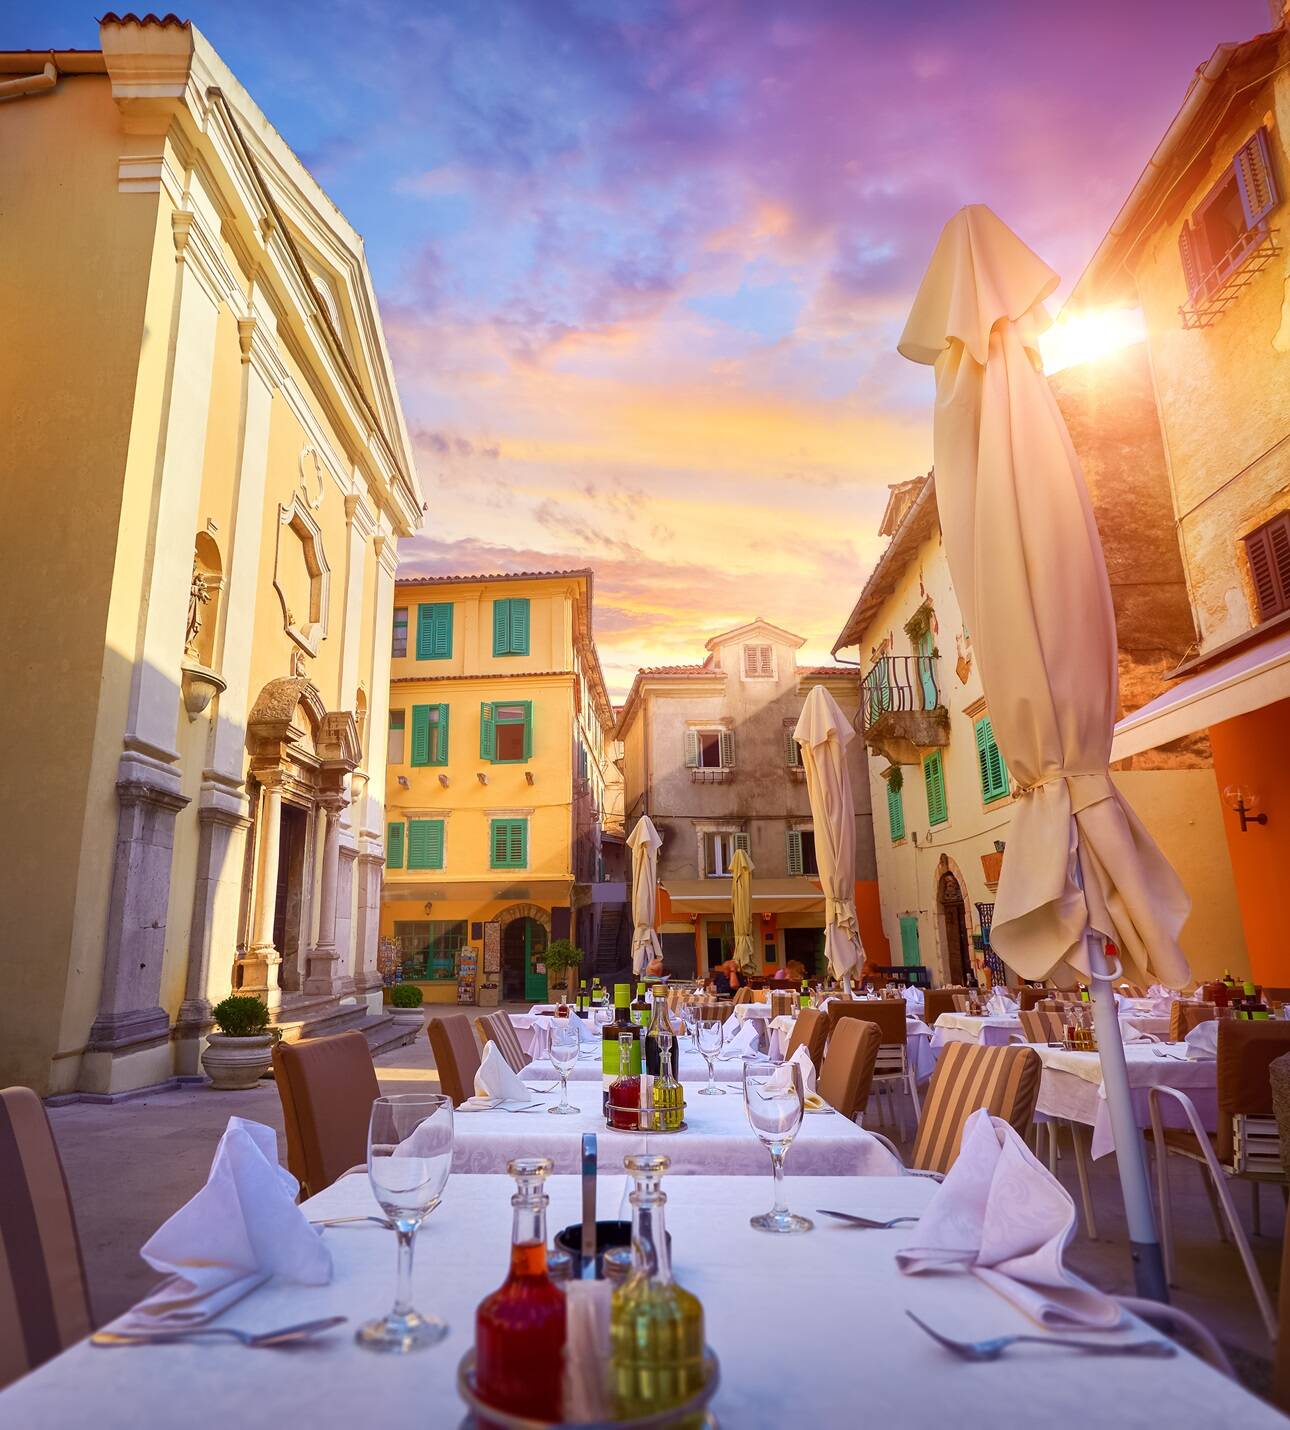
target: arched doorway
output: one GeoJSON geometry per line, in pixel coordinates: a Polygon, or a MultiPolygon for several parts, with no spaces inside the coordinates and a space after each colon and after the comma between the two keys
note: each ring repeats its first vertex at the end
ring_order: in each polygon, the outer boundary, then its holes
{"type": "Polygon", "coordinates": [[[503,1001],[545,1002],[549,996],[544,959],[547,943],[547,930],[537,919],[530,917],[516,917],[503,928],[501,958],[501,996],[503,1001]]]}
{"type": "Polygon", "coordinates": [[[947,870],[941,874],[938,886],[937,902],[943,924],[948,978],[952,984],[967,984],[972,970],[964,894],[954,874],[947,870]]]}

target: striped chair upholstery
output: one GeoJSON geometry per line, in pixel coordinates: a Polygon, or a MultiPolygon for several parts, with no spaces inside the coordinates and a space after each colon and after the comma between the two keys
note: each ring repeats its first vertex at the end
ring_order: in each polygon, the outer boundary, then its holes
{"type": "Polygon", "coordinates": [[[442,1091],[450,1097],[455,1106],[472,1096],[474,1091],[474,1078],[480,1063],[479,1047],[466,1014],[457,1014],[444,1017],[431,1017],[426,1026],[442,1091]]]}
{"type": "Polygon", "coordinates": [[[1052,1042],[1059,1043],[1063,1042],[1065,1025],[1060,1014],[1050,1011],[1043,1011],[1036,1009],[1024,1009],[1018,1014],[1023,1036],[1027,1042],[1046,1044],[1052,1042]]]}
{"type": "Polygon", "coordinates": [[[981,1108],[1007,1121],[1024,1138],[1032,1121],[1040,1083],[1042,1061],[1032,1048],[1020,1046],[995,1047],[954,1042],[946,1045],[925,1097],[911,1159],[911,1167],[944,1174],[953,1165],[960,1147],[964,1124],[971,1113],[981,1108]]]}
{"type": "Polygon", "coordinates": [[[491,1041],[496,1043],[504,1059],[514,1072],[520,1073],[531,1060],[524,1051],[509,1015],[504,1009],[475,1018],[475,1026],[482,1046],[491,1041]]]}
{"type": "Polygon", "coordinates": [[[1037,1011],[1055,1014],[1061,1021],[1063,1026],[1072,1025],[1083,1028],[1092,1026],[1093,1022],[1092,1004],[1077,1000],[1051,998],[1041,1001],[1037,1006],[1037,1011]]]}
{"type": "Polygon", "coordinates": [[[351,1169],[366,1164],[368,1131],[373,1101],[381,1095],[368,1042],[361,1033],[355,1031],[288,1044],[279,1042],[273,1049],[272,1066],[283,1112],[288,1168],[300,1183],[302,1199],[319,1193],[351,1169]]]}
{"type": "Polygon", "coordinates": [[[753,990],[744,984],[734,993],[733,1004],[736,1005],[753,1002],[754,1000],[753,990]]]}
{"type": "Polygon", "coordinates": [[[23,1086],[0,1091],[0,1389],[88,1335],[93,1328],[83,1261],[67,1184],[45,1109],[36,1094],[23,1086]]]}
{"type": "Polygon", "coordinates": [[[723,1022],[733,1014],[733,1005],[730,1001],[722,1002],[707,1000],[698,1000],[691,1004],[688,1010],[688,1016],[692,1022],[718,1020],[723,1022]]]}
{"type": "Polygon", "coordinates": [[[822,1067],[829,1030],[829,1018],[823,1010],[815,1009],[801,1010],[797,1016],[785,1055],[785,1060],[791,1058],[799,1047],[805,1047],[818,1075],[822,1067]]]}
{"type": "Polygon", "coordinates": [[[784,991],[773,991],[770,1000],[771,1013],[772,1017],[781,1016],[792,1016],[798,1011],[800,1004],[800,998],[798,994],[784,991]]]}
{"type": "Polygon", "coordinates": [[[868,1104],[881,1037],[877,1023],[845,1018],[837,1025],[829,1039],[817,1085],[818,1094],[838,1112],[849,1119],[864,1111],[868,1104]]]}

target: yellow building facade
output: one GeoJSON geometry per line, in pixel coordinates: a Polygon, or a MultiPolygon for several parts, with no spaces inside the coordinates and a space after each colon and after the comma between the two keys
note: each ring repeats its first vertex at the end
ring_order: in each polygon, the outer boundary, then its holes
{"type": "Polygon", "coordinates": [[[420,984],[429,1001],[472,1004],[548,996],[543,953],[550,939],[571,937],[592,954],[603,909],[621,904],[623,887],[605,879],[602,841],[608,790],[613,790],[612,712],[591,634],[592,573],[584,570],[542,574],[400,579],[395,590],[390,666],[385,875],[380,932],[398,946],[402,978],[420,984]]]}
{"type": "Polygon", "coordinates": [[[384,734],[396,543],[420,525],[422,501],[360,239],[198,31],[184,22],[107,18],[98,52],[0,53],[0,181],[6,195],[0,269],[7,276],[0,384],[6,396],[5,485],[9,521],[0,578],[0,632],[11,678],[0,724],[42,797],[1,835],[7,995],[0,1013],[0,1078],[48,1093],[118,1094],[196,1072],[213,1004],[233,990],[261,995],[288,1037],[375,1020],[381,997],[375,958],[384,834],[384,734]]]}

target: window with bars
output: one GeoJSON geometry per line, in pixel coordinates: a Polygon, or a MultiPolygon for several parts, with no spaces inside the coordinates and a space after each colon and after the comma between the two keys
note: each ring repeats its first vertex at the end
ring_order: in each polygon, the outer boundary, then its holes
{"type": "Polygon", "coordinates": [[[413,706],[412,714],[411,765],[416,766],[448,764],[449,742],[449,708],[447,704],[413,706]]]}
{"type": "Polygon", "coordinates": [[[511,702],[487,702],[481,705],[480,746],[481,758],[495,764],[524,762],[532,757],[533,735],[532,701],[511,702]]]}
{"type": "Polygon", "coordinates": [[[790,875],[818,877],[818,870],[814,834],[812,829],[788,830],[786,835],[787,849],[787,868],[790,875]]]}
{"type": "Polygon", "coordinates": [[[733,732],[725,729],[687,729],[685,737],[685,764],[687,768],[712,769],[728,769],[734,766],[733,732]]]}
{"type": "Polygon", "coordinates": [[[734,855],[737,850],[741,849],[750,854],[750,837],[748,833],[737,831],[719,831],[703,834],[705,877],[727,877],[731,874],[734,855]]]}
{"type": "Polygon", "coordinates": [[[530,651],[530,598],[512,598],[493,601],[493,656],[514,655],[528,655],[530,651]]]}
{"type": "Polygon", "coordinates": [[[987,804],[1010,794],[1010,781],[1008,772],[1001,753],[993,735],[991,719],[988,715],[983,715],[974,723],[982,798],[987,804]]]}
{"type": "Polygon", "coordinates": [[[757,679],[773,679],[775,674],[774,649],[770,644],[744,644],[742,648],[743,676],[744,680],[757,679]]]}
{"type": "Polygon", "coordinates": [[[1280,199],[1271,163],[1267,129],[1260,127],[1236,153],[1229,168],[1204,197],[1189,220],[1183,223],[1179,236],[1179,253],[1190,300],[1195,303],[1215,294],[1263,242],[1267,231],[1266,219],[1280,199]]]}
{"type": "Polygon", "coordinates": [[[418,607],[416,646],[416,656],[417,660],[446,659],[452,656],[453,623],[453,603],[422,603],[418,607]]]}
{"type": "Polygon", "coordinates": [[[890,836],[893,843],[904,839],[906,834],[903,804],[903,787],[895,787],[888,781],[886,794],[890,836]]]}
{"type": "Polygon", "coordinates": [[[796,726],[796,721],[785,721],[785,756],[787,768],[798,769],[802,768],[802,761],[801,748],[794,734],[796,726]]]}
{"type": "Polygon", "coordinates": [[[934,826],[948,822],[948,813],[942,757],[938,750],[925,756],[923,760],[923,771],[928,819],[929,825],[934,826]]]}
{"type": "Polygon", "coordinates": [[[441,819],[412,819],[407,822],[407,866],[409,870],[441,870],[444,866],[445,838],[445,821],[441,819]]]}
{"type": "Polygon", "coordinates": [[[495,819],[490,822],[490,867],[494,869],[524,869],[527,865],[527,819],[495,819]]]}
{"type": "Polygon", "coordinates": [[[390,822],[387,826],[386,853],[386,867],[392,869],[402,869],[404,865],[404,838],[405,832],[403,822],[390,822]]]}
{"type": "Polygon", "coordinates": [[[1290,510],[1279,514],[1271,521],[1251,532],[1244,539],[1256,599],[1257,621],[1261,623],[1290,610],[1290,510]]]}
{"type": "Polygon", "coordinates": [[[387,744],[387,763],[391,765],[402,765],[405,759],[405,743],[406,715],[404,710],[391,710],[389,714],[389,726],[387,744]]]}
{"type": "Polygon", "coordinates": [[[407,607],[395,607],[393,615],[391,656],[394,658],[406,657],[408,636],[409,614],[407,607]]]}

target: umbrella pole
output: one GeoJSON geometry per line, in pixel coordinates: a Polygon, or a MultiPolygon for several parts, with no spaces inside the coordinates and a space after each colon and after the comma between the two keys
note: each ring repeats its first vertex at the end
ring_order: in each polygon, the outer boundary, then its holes
{"type": "Polygon", "coordinates": [[[1168,1290],[1148,1180],[1143,1139],[1134,1112],[1121,1031],[1103,937],[1090,933],[1087,939],[1092,988],[1093,1015],[1107,1105],[1111,1121],[1134,1270],[1137,1296],[1168,1304],[1168,1290]]]}

